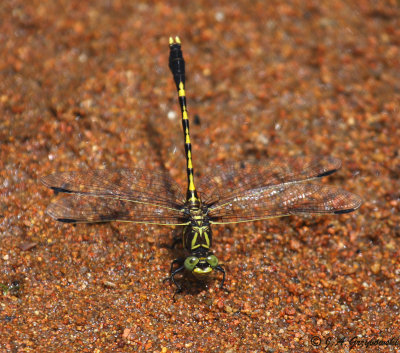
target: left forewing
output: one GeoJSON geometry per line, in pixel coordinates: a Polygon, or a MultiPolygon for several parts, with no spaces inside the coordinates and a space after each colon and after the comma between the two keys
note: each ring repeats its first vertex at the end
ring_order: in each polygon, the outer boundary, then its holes
{"type": "Polygon", "coordinates": [[[184,218],[183,211],[162,206],[111,198],[87,196],[85,195],[74,194],[60,198],[49,205],[46,212],[52,217],[61,222],[72,223],[89,223],[115,221],[123,221],[127,222],[151,224],[172,225],[182,225],[187,223],[184,218]]]}

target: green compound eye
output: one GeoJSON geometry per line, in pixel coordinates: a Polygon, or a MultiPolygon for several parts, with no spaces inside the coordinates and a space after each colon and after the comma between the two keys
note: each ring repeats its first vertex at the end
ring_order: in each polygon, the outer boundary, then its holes
{"type": "Polygon", "coordinates": [[[198,264],[199,260],[197,257],[193,256],[190,256],[186,258],[184,262],[184,266],[187,270],[192,271],[194,271],[193,270],[197,264],[198,264]]]}
{"type": "Polygon", "coordinates": [[[214,255],[211,255],[207,256],[206,260],[209,265],[213,268],[217,266],[218,264],[218,260],[216,256],[214,255]]]}

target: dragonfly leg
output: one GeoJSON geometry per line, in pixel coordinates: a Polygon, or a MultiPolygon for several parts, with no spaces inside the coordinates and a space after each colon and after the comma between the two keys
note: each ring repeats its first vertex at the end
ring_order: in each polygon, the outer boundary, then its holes
{"type": "Polygon", "coordinates": [[[220,272],[222,272],[223,276],[220,286],[220,289],[222,289],[224,284],[225,278],[225,274],[226,274],[224,269],[219,265],[214,268],[214,269],[220,272]]]}
{"type": "Polygon", "coordinates": [[[179,258],[174,260],[171,262],[170,272],[170,274],[166,279],[165,277],[164,282],[167,280],[172,281],[177,288],[177,290],[174,295],[182,291],[182,287],[175,281],[175,275],[185,269],[184,265],[183,264],[185,259],[183,258],[179,258]],[[175,264],[179,264],[179,266],[177,269],[173,270],[175,264]]]}

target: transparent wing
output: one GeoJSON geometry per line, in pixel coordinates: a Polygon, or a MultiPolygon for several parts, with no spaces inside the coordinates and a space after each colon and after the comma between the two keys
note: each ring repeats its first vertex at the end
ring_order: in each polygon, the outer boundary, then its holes
{"type": "Polygon", "coordinates": [[[288,158],[277,161],[272,161],[261,164],[235,164],[227,166],[216,167],[211,173],[201,179],[198,187],[203,203],[214,208],[224,204],[238,196],[250,190],[283,184],[310,180],[331,174],[340,168],[341,164],[340,160],[332,157],[308,158],[288,158]]]}
{"type": "Polygon", "coordinates": [[[115,198],[105,197],[96,197],[78,194],[74,194],[62,198],[50,204],[47,209],[47,213],[58,221],[70,223],[86,223],[116,221],[124,221],[138,223],[168,225],[183,225],[188,223],[185,219],[183,211],[167,208],[163,206],[152,205],[115,198]]]}
{"type": "Polygon", "coordinates": [[[150,176],[148,171],[140,169],[121,169],[111,170],[105,169],[103,170],[94,170],[70,172],[58,173],[47,176],[41,179],[42,183],[56,192],[71,193],[90,196],[112,198],[163,206],[170,208],[180,209],[184,203],[185,199],[178,186],[168,173],[165,172],[151,173],[150,176]]]}
{"type": "Polygon", "coordinates": [[[198,187],[204,203],[209,209],[209,217],[213,223],[232,223],[264,219],[294,214],[317,213],[345,213],[353,211],[362,205],[361,197],[336,187],[309,183],[305,182],[331,174],[340,168],[341,164],[340,160],[332,157],[320,157],[318,158],[290,158],[279,161],[272,161],[268,163],[255,165],[237,164],[226,167],[216,168],[213,173],[202,179],[198,187]]]}
{"type": "Polygon", "coordinates": [[[334,213],[338,214],[351,212],[360,207],[362,201],[359,196],[333,186],[307,183],[288,183],[266,187],[250,190],[241,195],[230,198],[226,203],[219,203],[217,207],[211,206],[209,212],[210,221],[215,224],[232,223],[257,220],[290,215],[315,213],[319,214],[334,213]]]}
{"type": "Polygon", "coordinates": [[[84,222],[102,222],[115,220],[142,223],[177,225],[186,223],[182,211],[185,199],[175,181],[165,172],[158,172],[148,175],[148,171],[140,169],[122,169],[110,170],[104,169],[72,172],[58,173],[47,176],[42,179],[43,184],[57,192],[73,194],[51,203],[47,210],[48,214],[59,221],[75,223],[84,222]]]}

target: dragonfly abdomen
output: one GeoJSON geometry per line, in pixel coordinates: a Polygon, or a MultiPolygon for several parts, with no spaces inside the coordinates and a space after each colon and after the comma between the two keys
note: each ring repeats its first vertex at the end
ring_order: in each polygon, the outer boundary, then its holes
{"type": "Polygon", "coordinates": [[[181,49],[181,44],[179,39],[177,36],[174,41],[171,37],[170,40],[170,46],[169,67],[173,74],[174,80],[177,88],[182,117],[182,125],[184,136],[185,150],[187,165],[187,176],[188,180],[187,197],[187,202],[191,205],[200,205],[200,200],[197,194],[194,182],[194,178],[192,158],[192,152],[189,128],[189,121],[186,101],[185,82],[185,65],[181,49]]]}

